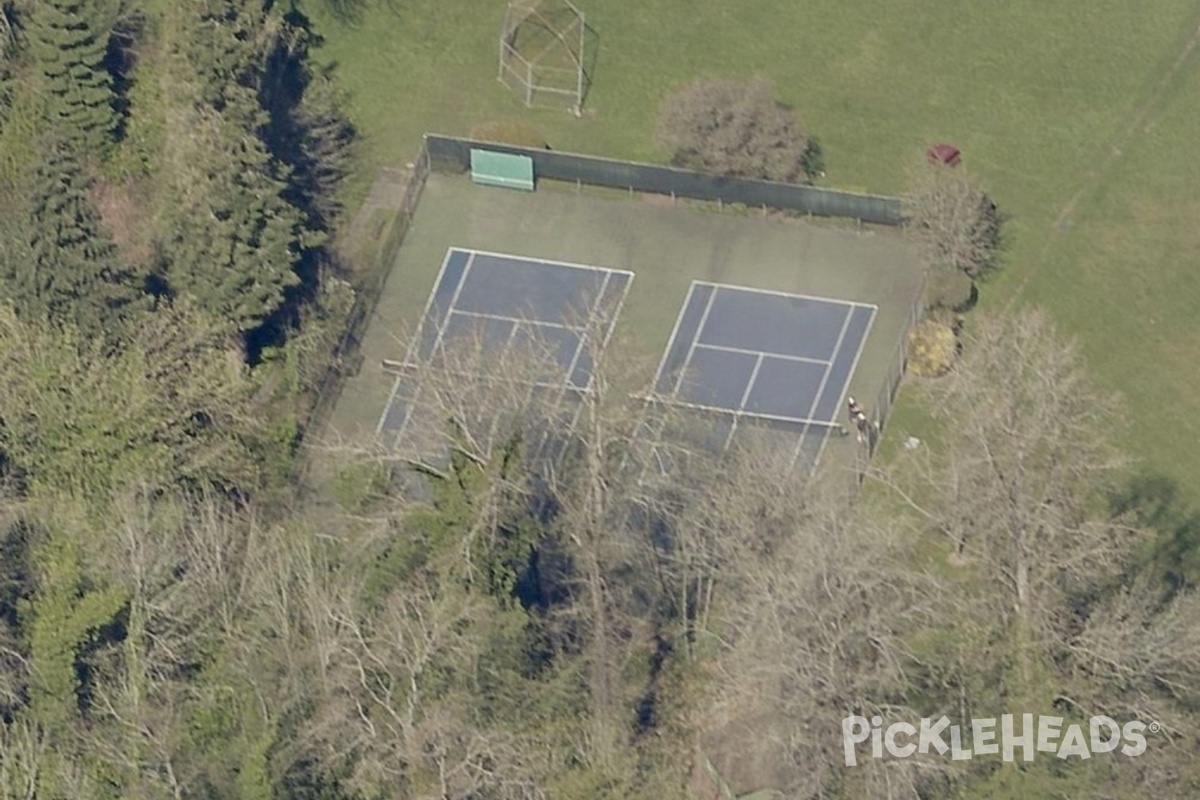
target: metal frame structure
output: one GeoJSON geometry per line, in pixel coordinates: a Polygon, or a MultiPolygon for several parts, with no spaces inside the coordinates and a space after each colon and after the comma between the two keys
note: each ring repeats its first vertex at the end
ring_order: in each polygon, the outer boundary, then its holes
{"type": "Polygon", "coordinates": [[[513,0],[507,7],[499,39],[499,80],[516,93],[527,107],[560,105],[563,101],[569,102],[571,111],[577,115],[581,113],[588,82],[585,65],[585,56],[587,27],[583,12],[569,0],[513,0]]]}

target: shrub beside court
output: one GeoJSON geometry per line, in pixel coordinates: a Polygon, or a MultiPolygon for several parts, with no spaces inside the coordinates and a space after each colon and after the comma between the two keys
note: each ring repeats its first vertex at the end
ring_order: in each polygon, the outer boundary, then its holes
{"type": "Polygon", "coordinates": [[[908,370],[912,374],[919,377],[934,378],[943,376],[952,368],[957,349],[957,339],[952,328],[945,323],[933,320],[923,320],[908,333],[907,338],[908,370]]]}

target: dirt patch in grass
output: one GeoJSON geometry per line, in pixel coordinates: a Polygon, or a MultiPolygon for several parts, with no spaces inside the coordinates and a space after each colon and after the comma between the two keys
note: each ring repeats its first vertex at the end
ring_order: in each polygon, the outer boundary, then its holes
{"type": "Polygon", "coordinates": [[[148,267],[152,265],[154,254],[148,217],[138,209],[145,207],[143,200],[139,198],[139,186],[135,183],[115,183],[99,178],[92,184],[91,199],[100,214],[102,223],[108,231],[119,250],[123,260],[136,267],[148,267]]]}

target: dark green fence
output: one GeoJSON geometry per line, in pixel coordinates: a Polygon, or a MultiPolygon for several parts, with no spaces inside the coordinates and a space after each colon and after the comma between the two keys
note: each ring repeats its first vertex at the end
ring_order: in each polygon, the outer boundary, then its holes
{"type": "Polygon", "coordinates": [[[724,177],[695,171],[588,156],[427,134],[424,145],[433,171],[464,172],[470,168],[470,150],[474,148],[525,156],[533,160],[535,177],[626,189],[672,196],[802,212],[820,216],[856,218],[865,222],[896,226],[902,223],[900,202],[897,198],[840,191],[807,186],[748,179],[724,177]]]}

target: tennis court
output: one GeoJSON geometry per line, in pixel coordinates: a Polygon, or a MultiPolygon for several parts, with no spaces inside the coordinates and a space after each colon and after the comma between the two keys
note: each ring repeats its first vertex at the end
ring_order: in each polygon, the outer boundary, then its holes
{"type": "MultiPolygon", "coordinates": [[[[599,368],[591,359],[603,349],[607,365],[606,394],[613,399],[657,395],[664,401],[629,408],[646,432],[629,458],[654,473],[653,454],[673,463],[701,445],[778,453],[785,463],[802,437],[806,444],[796,459],[812,462],[829,405],[847,393],[861,399],[870,416],[894,359],[924,272],[909,243],[891,231],[705,211],[655,198],[621,197],[547,183],[534,192],[512,192],[477,186],[468,176],[431,174],[361,346],[363,367],[349,375],[324,436],[335,446],[373,447],[399,458],[439,464],[460,423],[479,436],[469,446],[484,453],[500,431],[571,431],[582,399],[598,392],[599,368]],[[719,288],[701,331],[702,306],[680,321],[684,306],[699,305],[707,290],[692,282],[820,299],[799,321],[772,322],[757,295],[719,288]],[[833,348],[851,304],[877,306],[846,389],[842,370],[853,363],[856,316],[836,356],[833,348]],[[800,359],[832,363],[816,412],[808,413],[821,380],[800,359]],[[539,386],[496,379],[507,364],[539,386]],[[754,365],[763,357],[744,408],[738,409],[754,365]],[[685,376],[676,397],[661,373],[685,376]],[[810,421],[804,437],[794,432],[804,424],[770,419],[770,415],[810,421]],[[529,355],[538,356],[542,373],[529,377],[529,355]],[[456,368],[417,370],[422,360],[456,368]],[[749,361],[721,347],[750,350],[749,361]],[[669,404],[671,398],[718,411],[669,404]],[[700,344],[683,369],[693,340],[700,344]]],[[[825,439],[818,472],[838,476],[854,469],[861,450],[852,435],[825,439]]],[[[524,440],[522,455],[531,459],[540,441],[524,440]]]]}
{"type": "Polygon", "coordinates": [[[482,370],[489,364],[521,369],[511,377],[551,391],[586,392],[591,384],[594,358],[607,343],[633,276],[627,271],[452,247],[447,253],[428,300],[417,334],[404,362],[385,364],[398,374],[376,431],[383,440],[397,445],[412,424],[420,390],[418,365],[428,365],[445,370],[482,370]],[[465,348],[479,356],[467,367],[460,355],[465,348]],[[520,364],[505,364],[505,357],[520,353],[520,364]]]}
{"type": "Polygon", "coordinates": [[[814,469],[830,433],[839,428],[836,419],[876,314],[875,305],[693,280],[654,380],[655,399],[717,415],[711,442],[725,450],[734,439],[740,424],[764,425],[793,441],[791,464],[814,469]]]}

